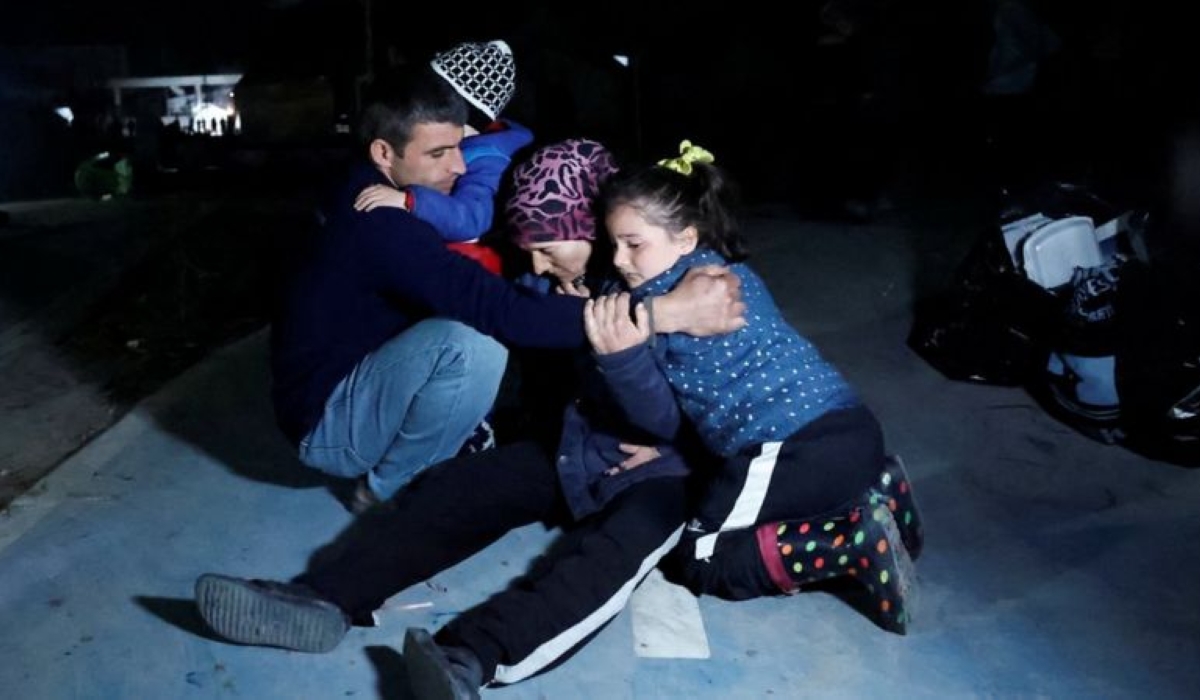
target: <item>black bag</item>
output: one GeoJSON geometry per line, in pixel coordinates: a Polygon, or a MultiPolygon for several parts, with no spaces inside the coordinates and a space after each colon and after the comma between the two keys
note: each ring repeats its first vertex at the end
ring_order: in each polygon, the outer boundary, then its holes
{"type": "Polygon", "coordinates": [[[1122,402],[1123,445],[1150,458],[1190,467],[1200,467],[1200,332],[1199,285],[1192,281],[1193,273],[1183,272],[1181,276],[1172,275],[1169,271],[1131,264],[1123,274],[1116,309],[1121,319],[1116,338],[1116,386],[1122,402]]]}
{"type": "Polygon", "coordinates": [[[917,302],[907,344],[920,356],[950,379],[1008,386],[1022,385],[1044,368],[1048,335],[1056,322],[1058,303],[1053,296],[1016,270],[998,229],[988,229],[976,242],[960,266],[950,287],[937,295],[917,302]]]}

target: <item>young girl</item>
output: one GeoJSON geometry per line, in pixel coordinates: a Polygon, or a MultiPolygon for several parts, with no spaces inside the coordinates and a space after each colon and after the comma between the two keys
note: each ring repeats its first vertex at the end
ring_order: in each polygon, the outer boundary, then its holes
{"type": "Polygon", "coordinates": [[[606,377],[629,421],[666,440],[674,439],[686,419],[721,462],[707,480],[699,508],[674,559],[674,573],[695,591],[738,599],[778,592],[793,593],[806,583],[837,576],[858,577],[870,595],[872,617],[885,629],[904,634],[910,617],[911,560],[920,550],[922,534],[908,481],[898,460],[885,458],[881,427],[840,373],[785,321],[761,279],[743,263],[745,248],[730,211],[730,186],[708,152],[684,141],[680,157],[619,175],[610,182],[603,200],[606,224],[614,246],[614,265],[632,292],[632,300],[611,296],[589,303],[584,322],[606,377]],[[670,290],[692,266],[728,262],[741,280],[749,325],[729,335],[698,339],[677,334],[652,335],[652,299],[670,290]],[[679,403],[673,410],[645,411],[643,398],[654,383],[668,382],[679,403]],[[635,321],[627,313],[631,302],[636,305],[635,321]]]}

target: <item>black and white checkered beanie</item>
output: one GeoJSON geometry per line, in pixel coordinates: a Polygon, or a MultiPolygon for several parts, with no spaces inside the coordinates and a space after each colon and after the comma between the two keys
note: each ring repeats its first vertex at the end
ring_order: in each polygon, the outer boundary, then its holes
{"type": "Polygon", "coordinates": [[[453,86],[456,91],[470,104],[479,110],[490,120],[495,120],[507,105],[515,91],[515,62],[511,49],[505,41],[497,40],[488,42],[472,42],[462,43],[447,51],[437,54],[430,62],[432,69],[453,86]]]}

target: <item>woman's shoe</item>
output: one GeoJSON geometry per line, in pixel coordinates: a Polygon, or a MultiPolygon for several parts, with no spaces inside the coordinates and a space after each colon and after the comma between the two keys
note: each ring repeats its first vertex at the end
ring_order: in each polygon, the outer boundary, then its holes
{"type": "Polygon", "coordinates": [[[226,639],[243,644],[276,647],[319,654],[332,650],[344,637],[350,626],[350,618],[337,605],[321,597],[317,592],[302,584],[238,578],[214,574],[204,574],[195,583],[195,599],[201,616],[214,631],[226,639]]]}
{"type": "Polygon", "coordinates": [[[869,596],[869,614],[878,625],[891,632],[906,634],[915,606],[915,571],[895,520],[886,505],[873,505],[868,502],[852,509],[844,515],[764,524],[758,527],[760,551],[771,577],[784,593],[796,593],[803,585],[841,576],[853,577],[864,585],[869,596]]]}
{"type": "Polygon", "coordinates": [[[428,632],[421,628],[409,628],[405,635],[403,653],[409,683],[414,697],[420,700],[480,700],[479,689],[483,684],[480,662],[471,650],[461,647],[444,647],[436,643],[428,632]]]}

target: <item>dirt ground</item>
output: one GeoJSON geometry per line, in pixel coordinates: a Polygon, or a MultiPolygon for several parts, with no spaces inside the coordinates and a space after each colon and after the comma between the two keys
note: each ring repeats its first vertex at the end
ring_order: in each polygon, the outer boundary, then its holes
{"type": "Polygon", "coordinates": [[[289,237],[299,235],[310,220],[311,198],[306,191],[279,186],[268,192],[245,182],[192,187],[101,202],[79,198],[0,204],[0,287],[0,508],[4,508],[63,460],[126,413],[134,404],[217,348],[264,326],[279,252],[289,237]]]}

